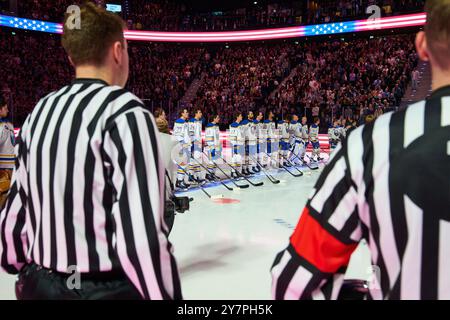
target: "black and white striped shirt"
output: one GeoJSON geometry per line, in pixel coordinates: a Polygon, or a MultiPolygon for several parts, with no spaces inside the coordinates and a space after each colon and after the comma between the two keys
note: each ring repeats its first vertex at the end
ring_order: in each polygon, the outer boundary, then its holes
{"type": "Polygon", "coordinates": [[[65,273],[73,266],[81,273],[93,273],[123,270],[145,299],[180,299],[181,293],[178,270],[168,238],[167,227],[163,222],[164,198],[164,168],[160,161],[154,119],[136,96],[117,86],[109,86],[101,80],[89,79],[77,79],[70,85],[48,95],[39,102],[22,127],[16,149],[17,157],[10,194],[5,208],[0,215],[0,251],[1,267],[9,273],[17,273],[25,264],[33,262],[46,268],[65,273]]]}
{"type": "Polygon", "coordinates": [[[450,85],[435,91],[428,100],[412,105],[404,111],[386,114],[373,123],[354,130],[332,156],[330,162],[317,182],[287,249],[278,254],[272,268],[272,296],[277,299],[337,299],[350,257],[359,242],[364,238],[368,242],[374,269],[379,271],[379,276],[375,275],[370,286],[370,299],[450,299],[450,85]]]}

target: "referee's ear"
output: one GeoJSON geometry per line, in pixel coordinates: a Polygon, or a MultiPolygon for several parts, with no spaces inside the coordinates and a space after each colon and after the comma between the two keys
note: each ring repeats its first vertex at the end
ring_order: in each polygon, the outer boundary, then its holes
{"type": "Polygon", "coordinates": [[[423,61],[429,61],[430,59],[427,43],[426,35],[424,31],[421,31],[417,34],[415,44],[416,44],[416,48],[419,58],[423,61]]]}
{"type": "Polygon", "coordinates": [[[114,62],[114,66],[112,66],[114,69],[114,74],[116,78],[113,84],[125,87],[126,83],[128,79],[129,69],[129,61],[128,50],[126,41],[120,42],[122,41],[115,41],[112,47],[112,58],[114,62]]]}

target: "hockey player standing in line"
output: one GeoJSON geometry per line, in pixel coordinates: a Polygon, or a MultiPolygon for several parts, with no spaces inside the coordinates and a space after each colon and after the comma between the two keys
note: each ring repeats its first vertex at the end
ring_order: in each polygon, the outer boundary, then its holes
{"type": "Polygon", "coordinates": [[[7,119],[9,111],[7,104],[3,97],[0,94],[0,209],[2,209],[7,198],[7,193],[10,188],[12,173],[15,163],[15,156],[14,147],[15,143],[14,128],[12,124],[7,119]]]}
{"type": "Polygon", "coordinates": [[[245,139],[241,125],[242,119],[242,113],[238,112],[235,117],[236,121],[230,125],[230,131],[229,136],[232,149],[232,163],[233,171],[231,174],[231,178],[239,178],[242,173],[242,161],[243,155],[245,151],[244,149],[245,139]]]}
{"type": "Polygon", "coordinates": [[[242,164],[241,173],[246,176],[250,174],[247,174],[247,169],[248,149],[248,134],[247,136],[248,128],[248,119],[244,119],[244,116],[243,119],[240,123],[240,126],[239,126],[244,142],[242,149],[242,164]]]}
{"type": "Polygon", "coordinates": [[[289,116],[285,114],[284,119],[285,120],[280,120],[278,123],[278,128],[280,131],[280,158],[279,160],[281,165],[286,167],[290,167],[290,165],[287,160],[289,156],[290,144],[290,136],[291,138],[290,129],[289,116]]]}
{"type": "Polygon", "coordinates": [[[301,129],[301,134],[302,148],[300,154],[299,152],[299,157],[303,162],[304,163],[305,161],[304,156],[305,158],[306,151],[309,144],[309,133],[308,120],[306,116],[302,118],[301,129]]]}
{"type": "Polygon", "coordinates": [[[199,164],[202,160],[202,122],[201,120],[203,115],[201,110],[197,109],[194,116],[189,123],[189,129],[190,139],[192,143],[191,146],[190,168],[190,172],[191,176],[189,178],[190,181],[194,181],[198,183],[204,183],[203,175],[201,166],[199,164]]]}
{"type": "Polygon", "coordinates": [[[293,115],[292,120],[290,125],[291,141],[291,147],[292,153],[296,156],[292,156],[292,158],[291,162],[298,164],[299,160],[299,158],[303,149],[302,136],[302,126],[299,122],[299,118],[297,115],[293,115]]]}
{"type": "Polygon", "coordinates": [[[190,159],[191,141],[190,139],[188,122],[189,114],[187,109],[183,109],[180,113],[180,118],[175,121],[173,132],[173,135],[178,142],[180,150],[179,153],[179,159],[177,162],[178,167],[177,174],[176,188],[182,189],[186,189],[189,187],[185,180],[186,176],[188,163],[190,159]]]}
{"type": "MultiPolygon", "coordinates": [[[[271,165],[271,158],[273,158],[273,153],[278,150],[275,146],[275,127],[274,116],[273,112],[270,111],[266,120],[264,120],[264,124],[263,128],[266,130],[267,134],[267,144],[266,148],[268,156],[270,157],[264,156],[265,161],[261,164],[265,167],[270,167],[271,165]]],[[[274,166],[276,165],[275,163],[274,166]]]]}
{"type": "MultiPolygon", "coordinates": [[[[258,161],[260,164],[264,164],[265,154],[267,150],[267,130],[265,129],[265,125],[263,120],[264,116],[262,112],[259,112],[257,117],[256,119],[258,146],[257,144],[258,161]]],[[[258,164],[258,166],[257,167],[259,172],[261,169],[258,164]]]]}
{"type": "Polygon", "coordinates": [[[330,147],[333,151],[336,148],[340,141],[341,133],[340,120],[336,119],[334,122],[334,125],[330,128],[329,135],[330,143],[330,147]]]}
{"type": "Polygon", "coordinates": [[[294,134],[295,128],[298,124],[298,117],[296,121],[296,118],[294,118],[298,116],[294,115],[293,114],[292,119],[289,123],[289,127],[288,127],[290,135],[289,143],[290,145],[291,150],[293,150],[295,147],[295,138],[294,134]]]}
{"type": "MultiPolygon", "coordinates": [[[[249,143],[249,138],[248,134],[249,128],[249,119],[247,118],[248,119],[243,119],[240,124],[240,129],[244,138],[243,156],[242,169],[242,174],[247,176],[251,174],[248,169],[249,161],[249,147],[248,149],[249,143]]],[[[248,117],[250,117],[250,113],[249,112],[248,117]]]]}
{"type": "Polygon", "coordinates": [[[334,122],[336,121],[333,121],[328,124],[328,135],[330,147],[331,149],[332,143],[333,134],[334,128],[334,122]]]}
{"type": "Polygon", "coordinates": [[[222,148],[220,140],[220,134],[219,123],[220,119],[219,115],[216,114],[211,117],[211,122],[207,124],[206,129],[205,135],[206,145],[206,151],[208,156],[209,162],[207,166],[209,172],[206,175],[206,179],[210,181],[215,181],[214,177],[216,174],[216,170],[217,170],[215,162],[219,158],[221,154],[222,148]]]}
{"type": "Polygon", "coordinates": [[[257,165],[254,160],[257,155],[257,129],[256,120],[254,120],[254,114],[251,110],[248,115],[247,127],[246,134],[247,139],[246,154],[246,174],[253,174],[259,172],[257,165]],[[251,167],[252,171],[249,171],[251,167]]]}
{"type": "Polygon", "coordinates": [[[317,117],[314,118],[314,123],[310,128],[310,133],[309,133],[311,144],[312,142],[313,150],[311,158],[311,161],[315,161],[314,158],[316,156],[317,156],[317,160],[316,161],[320,161],[324,159],[321,158],[320,150],[319,133],[319,129],[320,119],[317,117]]]}

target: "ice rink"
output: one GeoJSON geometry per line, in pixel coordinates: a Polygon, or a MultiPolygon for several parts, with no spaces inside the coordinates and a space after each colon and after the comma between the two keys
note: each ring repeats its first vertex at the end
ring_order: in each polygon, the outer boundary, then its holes
{"type": "MultiPolygon", "coordinates": [[[[306,172],[303,177],[295,178],[284,171],[271,171],[282,182],[275,186],[263,174],[251,179],[255,181],[265,181],[263,186],[240,190],[229,191],[220,185],[205,189],[213,196],[223,196],[235,203],[222,204],[210,199],[200,189],[183,194],[194,198],[189,212],[177,215],[170,239],[174,246],[181,277],[184,299],[218,299],[222,300],[241,299],[257,300],[271,298],[270,290],[271,284],[270,269],[276,254],[287,246],[289,237],[298,221],[300,214],[315,183],[322,170],[312,171],[306,168],[301,168],[306,172]]],[[[366,247],[363,243],[354,254],[347,275],[346,279],[367,279],[370,274],[370,258],[366,247]]],[[[0,299],[14,299],[14,277],[0,274],[0,299]]]]}
{"type": "MultiPolygon", "coordinates": [[[[177,215],[171,237],[180,269],[184,298],[189,299],[270,299],[271,278],[270,269],[276,254],[287,246],[289,238],[298,222],[301,212],[314,185],[322,170],[312,171],[306,168],[302,168],[307,174],[296,179],[284,171],[280,171],[276,176],[282,183],[275,185],[262,175],[251,180],[264,181],[264,186],[230,192],[221,186],[206,189],[212,195],[220,195],[240,202],[232,204],[217,204],[200,191],[187,193],[195,198],[189,213],[177,215]]],[[[367,279],[370,274],[370,256],[365,244],[361,244],[353,256],[346,279],[367,279]]]]}

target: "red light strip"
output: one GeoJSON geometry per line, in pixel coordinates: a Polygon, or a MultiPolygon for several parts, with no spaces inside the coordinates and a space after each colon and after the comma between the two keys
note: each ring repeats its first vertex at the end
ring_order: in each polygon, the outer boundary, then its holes
{"type": "Polygon", "coordinates": [[[169,37],[218,37],[241,36],[262,35],[277,34],[282,33],[299,32],[303,32],[306,26],[297,26],[295,27],[282,28],[270,29],[252,30],[244,31],[220,32],[170,32],[148,31],[144,31],[130,30],[125,32],[125,34],[140,36],[160,36],[169,37]]]}
{"type": "Polygon", "coordinates": [[[426,21],[426,16],[425,12],[420,14],[408,15],[389,18],[382,18],[378,20],[371,20],[357,21],[355,24],[355,28],[357,31],[361,31],[377,29],[385,29],[398,27],[399,28],[404,27],[424,25],[426,21]]]}
{"type": "MultiPolygon", "coordinates": [[[[385,18],[381,18],[375,21],[376,22],[385,23],[416,20],[419,19],[426,19],[426,14],[424,13],[419,13],[421,14],[406,15],[390,17],[385,18]]],[[[374,23],[375,22],[370,20],[358,20],[357,22],[356,20],[356,25],[361,25],[374,23]]]]}
{"type": "Polygon", "coordinates": [[[419,20],[404,21],[400,22],[384,23],[372,23],[365,25],[357,26],[356,29],[358,31],[362,31],[378,29],[383,29],[400,28],[404,27],[417,26],[424,25],[426,21],[426,19],[417,19],[419,20]]]}
{"type": "MultiPolygon", "coordinates": [[[[171,32],[141,31],[131,30],[125,32],[125,39],[139,41],[162,42],[223,42],[246,41],[256,41],[288,38],[303,37],[307,35],[305,29],[312,26],[295,27],[271,29],[255,30],[228,32],[171,32]]],[[[354,21],[354,30],[359,31],[363,31],[381,29],[397,28],[413,26],[419,26],[425,24],[426,20],[426,13],[416,14],[383,18],[374,21],[370,20],[366,20],[354,21]]]]}
{"type": "Polygon", "coordinates": [[[127,31],[125,34],[126,39],[130,40],[145,41],[173,42],[223,42],[246,41],[267,40],[300,37],[306,36],[305,35],[304,31],[296,31],[294,32],[283,33],[269,34],[257,35],[237,36],[233,36],[209,37],[205,36],[201,37],[197,36],[197,37],[190,36],[178,37],[156,36],[141,35],[129,34],[127,31]]]}

